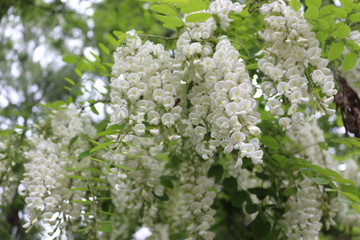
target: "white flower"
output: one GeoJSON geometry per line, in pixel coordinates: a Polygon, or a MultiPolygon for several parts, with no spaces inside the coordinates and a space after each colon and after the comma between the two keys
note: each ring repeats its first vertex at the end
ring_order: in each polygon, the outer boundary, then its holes
{"type": "Polygon", "coordinates": [[[161,121],[162,119],[162,124],[168,127],[169,128],[174,124],[175,118],[171,113],[166,113],[162,116],[161,121]]]}
{"type": "Polygon", "coordinates": [[[136,124],[133,128],[133,130],[137,136],[141,136],[145,134],[145,132],[146,128],[144,124],[136,124]]]}

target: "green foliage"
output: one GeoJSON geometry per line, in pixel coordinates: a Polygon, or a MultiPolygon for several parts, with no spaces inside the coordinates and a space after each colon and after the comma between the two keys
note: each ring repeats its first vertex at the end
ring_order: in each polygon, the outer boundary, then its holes
{"type": "Polygon", "coordinates": [[[190,23],[198,22],[202,22],[205,21],[211,17],[212,15],[208,13],[193,13],[195,14],[191,14],[186,17],[186,21],[190,23]]]}

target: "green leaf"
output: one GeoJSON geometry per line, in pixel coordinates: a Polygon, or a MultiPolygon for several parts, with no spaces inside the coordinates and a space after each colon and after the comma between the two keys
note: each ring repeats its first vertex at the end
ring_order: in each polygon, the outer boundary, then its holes
{"type": "Polygon", "coordinates": [[[351,30],[349,26],[345,24],[341,24],[341,26],[339,26],[335,34],[336,34],[336,35],[339,39],[343,39],[349,36],[349,35],[351,31],[351,30]]]}
{"type": "Polygon", "coordinates": [[[257,212],[258,210],[258,206],[259,205],[255,204],[250,203],[252,204],[247,203],[245,209],[248,214],[252,214],[257,212]]]}
{"type": "Polygon", "coordinates": [[[243,164],[241,166],[242,170],[243,169],[247,168],[248,169],[253,167],[255,165],[251,162],[253,161],[249,158],[245,158],[247,157],[243,158],[243,164]]]}
{"type": "Polygon", "coordinates": [[[209,170],[207,174],[208,177],[211,178],[209,177],[214,177],[215,181],[219,181],[222,178],[224,170],[222,166],[223,165],[217,164],[213,165],[212,165],[209,170]]]}
{"type": "Polygon", "coordinates": [[[286,156],[278,154],[273,154],[272,157],[275,161],[277,161],[281,166],[285,166],[287,164],[288,160],[288,158],[286,156]]]}
{"type": "Polygon", "coordinates": [[[65,175],[65,177],[72,179],[80,179],[84,180],[87,179],[83,176],[79,175],[65,175]]]}
{"type": "Polygon", "coordinates": [[[203,22],[210,18],[213,15],[209,13],[193,13],[195,14],[188,15],[186,18],[186,22],[190,23],[199,22],[203,22]]]}
{"type": "Polygon", "coordinates": [[[306,18],[315,20],[316,19],[319,17],[319,13],[318,8],[314,7],[315,6],[311,6],[306,10],[305,15],[306,18]]]}
{"type": "Polygon", "coordinates": [[[335,177],[330,180],[335,181],[339,183],[348,184],[355,184],[354,181],[347,179],[346,179],[339,177],[335,177]]]}
{"type": "Polygon", "coordinates": [[[110,34],[106,34],[105,37],[110,43],[110,44],[114,46],[118,46],[118,41],[110,34]]]}
{"type": "Polygon", "coordinates": [[[223,184],[225,190],[230,192],[234,192],[237,191],[238,186],[237,181],[234,177],[229,177],[224,179],[223,184]]]}
{"type": "Polygon", "coordinates": [[[152,10],[159,13],[171,16],[176,16],[178,15],[176,11],[173,8],[166,4],[153,4],[155,5],[151,5],[150,8],[152,10]]]}
{"type": "Polygon", "coordinates": [[[180,8],[180,12],[184,14],[191,13],[191,12],[195,12],[203,10],[207,8],[207,4],[202,0],[191,0],[191,3],[189,0],[189,3],[184,3],[178,4],[176,5],[180,8]]]}
{"type": "Polygon", "coordinates": [[[340,0],[341,4],[343,7],[347,12],[351,12],[353,7],[354,7],[354,4],[352,0],[340,0]]]}
{"type": "Polygon", "coordinates": [[[81,228],[75,231],[76,232],[78,233],[93,229],[93,227],[88,227],[86,228],[81,228]]]}
{"type": "Polygon", "coordinates": [[[313,177],[314,182],[320,185],[325,185],[330,183],[331,182],[327,179],[320,177],[315,177],[314,179],[313,177]]]}
{"type": "Polygon", "coordinates": [[[264,173],[260,172],[255,172],[255,175],[259,178],[263,180],[269,180],[270,178],[270,176],[264,173]]]}
{"type": "Polygon", "coordinates": [[[88,150],[86,151],[85,151],[81,153],[80,153],[78,157],[80,158],[84,158],[93,154],[89,152],[91,151],[88,150]]]}
{"type": "Polygon", "coordinates": [[[255,238],[253,239],[262,239],[264,238],[270,233],[271,229],[271,224],[267,221],[263,215],[264,214],[258,214],[258,215],[254,221],[252,222],[251,227],[255,238]]]}
{"type": "Polygon", "coordinates": [[[110,50],[104,45],[105,44],[99,43],[99,46],[102,51],[107,55],[111,54],[110,53],[110,50]]]}
{"type": "Polygon", "coordinates": [[[310,7],[312,6],[318,8],[320,8],[321,4],[321,0],[305,0],[305,4],[310,7]]]}
{"type": "Polygon", "coordinates": [[[322,30],[328,30],[330,26],[328,22],[324,20],[320,19],[318,19],[317,18],[316,23],[322,30]]]}
{"type": "Polygon", "coordinates": [[[263,200],[269,193],[268,189],[267,189],[260,187],[253,187],[255,188],[250,188],[247,190],[251,193],[256,195],[259,200],[263,200]]]}
{"type": "Polygon", "coordinates": [[[71,139],[69,143],[69,147],[70,147],[77,141],[79,136],[78,135],[72,138],[71,139]]]}
{"type": "Polygon", "coordinates": [[[319,141],[318,146],[325,150],[328,150],[328,146],[327,146],[326,142],[320,142],[319,141]]]}
{"type": "MultiPolygon", "coordinates": [[[[123,32],[119,31],[113,31],[113,34],[117,37],[119,42],[121,42],[125,40],[127,36],[127,34],[123,32]]],[[[116,40],[115,41],[116,43],[116,40]]]]}
{"type": "Polygon", "coordinates": [[[352,22],[360,22],[360,13],[353,13],[355,14],[351,14],[349,17],[349,20],[352,22]]]}
{"type": "Polygon", "coordinates": [[[250,198],[249,194],[245,191],[235,191],[231,196],[231,202],[234,207],[241,208],[243,203],[250,198]]]}
{"type": "Polygon", "coordinates": [[[176,28],[184,26],[183,23],[178,17],[172,16],[156,15],[155,17],[164,23],[163,26],[171,29],[176,30],[176,28]]]}
{"type": "Polygon", "coordinates": [[[342,19],[346,19],[347,17],[347,13],[344,9],[340,8],[334,7],[333,11],[336,17],[342,19]]]}
{"type": "Polygon", "coordinates": [[[278,150],[279,149],[279,145],[277,141],[272,137],[268,136],[263,136],[261,139],[261,143],[262,143],[268,147],[274,150],[278,150]]]}
{"type": "Polygon", "coordinates": [[[352,207],[359,213],[360,213],[360,206],[356,204],[351,204],[352,207]]]}
{"type": "Polygon", "coordinates": [[[327,192],[338,192],[338,190],[336,189],[328,188],[323,189],[327,192]]]}
{"type": "Polygon", "coordinates": [[[118,164],[111,164],[111,167],[114,167],[122,169],[128,171],[133,171],[133,169],[124,165],[118,164]]]}
{"type": "Polygon", "coordinates": [[[287,188],[286,188],[284,192],[285,196],[289,196],[295,194],[297,192],[297,188],[295,187],[289,187],[287,188]]]}
{"type": "Polygon", "coordinates": [[[300,0],[291,0],[290,5],[295,11],[296,11],[300,10],[301,6],[302,6],[300,2],[298,1],[300,0]]]}
{"type": "Polygon", "coordinates": [[[246,69],[250,70],[254,69],[258,69],[258,67],[257,63],[252,63],[254,64],[250,64],[246,65],[246,69]]]}
{"type": "Polygon", "coordinates": [[[352,201],[354,201],[358,203],[360,202],[360,201],[359,197],[351,193],[347,192],[341,192],[341,194],[345,196],[352,201]]]}
{"type": "Polygon", "coordinates": [[[330,47],[328,54],[328,59],[331,61],[338,59],[341,55],[344,50],[344,44],[342,43],[332,43],[332,45],[330,47]]]}
{"type": "Polygon", "coordinates": [[[77,188],[73,188],[67,189],[70,191],[86,191],[90,190],[86,187],[79,187],[77,188]]]}
{"type": "Polygon", "coordinates": [[[62,61],[70,64],[74,64],[78,62],[79,61],[79,57],[76,55],[66,55],[68,56],[64,56],[62,59],[62,61]]]}
{"type": "Polygon", "coordinates": [[[174,188],[174,186],[173,182],[169,179],[161,177],[160,178],[160,182],[164,187],[172,189],[174,188]]]}
{"type": "Polygon", "coordinates": [[[108,130],[100,132],[99,132],[95,135],[100,136],[104,136],[117,134],[120,132],[117,130],[108,130]]]}
{"type": "Polygon", "coordinates": [[[118,124],[114,124],[110,126],[105,130],[113,131],[111,130],[116,130],[120,131],[124,130],[125,126],[126,125],[120,124],[122,125],[118,124]]]}
{"type": "Polygon", "coordinates": [[[106,147],[115,143],[115,141],[111,141],[103,143],[101,143],[101,144],[94,141],[90,141],[97,144],[97,146],[91,149],[90,152],[91,153],[92,153],[101,149],[103,149],[110,150],[106,147]]]}
{"type": "Polygon", "coordinates": [[[354,66],[355,68],[355,66],[357,62],[357,55],[354,53],[347,53],[349,54],[345,55],[342,63],[342,70],[345,72],[351,70],[354,66]]]}
{"type": "Polygon", "coordinates": [[[243,10],[238,14],[242,17],[246,17],[250,15],[250,13],[245,9],[246,10],[243,10]]]}
{"type": "Polygon", "coordinates": [[[103,232],[111,232],[112,230],[112,224],[106,223],[104,224],[103,224],[95,230],[98,230],[96,231],[103,232]]]}
{"type": "Polygon", "coordinates": [[[94,105],[90,105],[90,108],[93,113],[97,115],[99,115],[99,113],[94,105]]]}
{"type": "Polygon", "coordinates": [[[92,201],[80,200],[70,200],[70,202],[75,203],[90,204],[92,203],[92,201]]]}
{"type": "Polygon", "coordinates": [[[102,174],[103,172],[98,169],[94,168],[85,168],[82,170],[89,171],[99,174],[102,174]]]}
{"type": "Polygon", "coordinates": [[[65,80],[72,85],[75,85],[75,82],[69,78],[67,77],[65,77],[65,80]]]}

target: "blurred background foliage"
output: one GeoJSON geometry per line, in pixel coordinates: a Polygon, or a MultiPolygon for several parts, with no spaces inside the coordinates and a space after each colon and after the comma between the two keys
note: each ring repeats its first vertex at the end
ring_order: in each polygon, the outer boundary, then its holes
{"type": "Polygon", "coordinates": [[[90,1],[78,0],[61,1],[57,0],[2,0],[0,4],[0,93],[0,115],[3,119],[2,124],[11,125],[15,123],[21,125],[28,119],[36,119],[40,112],[36,105],[38,103],[53,102],[57,100],[64,100],[69,94],[73,96],[76,91],[70,92],[64,88],[65,82],[64,78],[67,77],[76,81],[79,77],[74,71],[73,65],[62,62],[62,56],[72,54],[82,57],[91,51],[96,54],[100,54],[101,59],[111,62],[111,56],[103,56],[99,48],[99,42],[110,48],[110,41],[115,38],[112,34],[113,30],[124,31],[135,29],[141,29],[145,32],[158,35],[165,35],[165,30],[158,25],[154,24],[154,16],[144,8],[144,4],[138,1],[126,0],[94,0],[90,1]]]}
{"type": "MultiPolygon", "coordinates": [[[[0,130],[8,129],[10,131],[1,131],[0,138],[15,138],[11,145],[3,154],[21,152],[9,150],[14,148],[20,150],[24,145],[25,137],[29,124],[38,123],[44,109],[38,105],[48,102],[64,101],[70,97],[75,100],[81,93],[86,76],[74,71],[74,65],[62,61],[63,56],[70,55],[75,55],[81,58],[93,58],[90,52],[100,56],[101,60],[112,64],[112,54],[103,54],[98,45],[103,43],[111,52],[115,49],[113,31],[127,31],[133,29],[141,29],[145,32],[156,35],[165,35],[169,33],[159,25],[153,24],[155,20],[151,12],[147,11],[144,3],[132,0],[0,0],[0,130]],[[71,79],[75,84],[69,88],[65,78],[71,79]],[[12,130],[16,130],[17,134],[12,134],[12,130]]],[[[17,239],[38,239],[36,228],[27,234],[22,227],[20,211],[24,208],[24,201],[14,188],[14,195],[6,197],[11,204],[0,204],[0,239],[12,239],[11,235],[17,239]]],[[[18,173],[17,177],[12,175],[11,179],[7,179],[6,170],[0,181],[16,181],[18,187],[23,170],[24,156],[8,156],[9,171],[18,173]]],[[[105,88],[108,82],[107,77],[94,74],[91,81],[101,81],[105,88]]]]}

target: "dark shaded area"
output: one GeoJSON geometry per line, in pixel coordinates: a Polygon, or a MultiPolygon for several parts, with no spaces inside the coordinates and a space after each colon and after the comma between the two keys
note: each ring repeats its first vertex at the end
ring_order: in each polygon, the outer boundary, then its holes
{"type": "Polygon", "coordinates": [[[339,92],[335,96],[335,101],[340,109],[341,111],[343,122],[346,129],[346,133],[353,133],[356,137],[360,137],[360,102],[359,97],[355,91],[347,84],[346,79],[339,75],[338,74],[337,80],[340,84],[339,92]]]}

